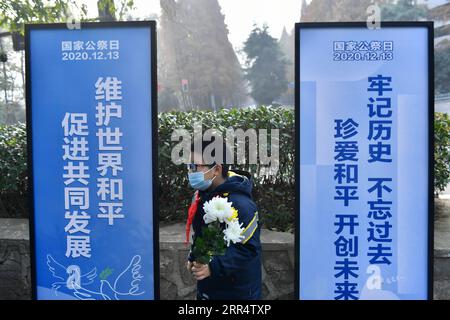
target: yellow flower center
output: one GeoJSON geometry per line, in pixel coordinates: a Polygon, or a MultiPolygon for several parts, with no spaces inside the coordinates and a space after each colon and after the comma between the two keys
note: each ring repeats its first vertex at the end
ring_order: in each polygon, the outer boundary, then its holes
{"type": "Polygon", "coordinates": [[[232,212],[232,216],[229,218],[228,219],[230,222],[233,221],[233,220],[238,218],[238,211],[234,208],[233,207],[231,208],[232,212]]]}

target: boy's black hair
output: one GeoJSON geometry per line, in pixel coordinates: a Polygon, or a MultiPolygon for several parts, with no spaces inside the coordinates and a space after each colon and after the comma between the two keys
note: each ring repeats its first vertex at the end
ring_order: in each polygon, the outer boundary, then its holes
{"type": "MultiPolygon", "coordinates": [[[[229,169],[229,165],[226,164],[226,156],[229,151],[225,142],[223,142],[222,158],[221,161],[206,165],[211,168],[216,164],[218,163],[222,165],[222,176],[227,179],[229,169]]],[[[201,149],[202,155],[203,156],[204,151],[208,145],[214,142],[215,141],[205,141],[202,139],[197,139],[199,140],[194,140],[191,144],[191,153],[193,153],[194,152],[195,144],[198,143],[201,145],[201,149]]],[[[215,148],[211,154],[212,157],[215,157],[215,148]]]]}

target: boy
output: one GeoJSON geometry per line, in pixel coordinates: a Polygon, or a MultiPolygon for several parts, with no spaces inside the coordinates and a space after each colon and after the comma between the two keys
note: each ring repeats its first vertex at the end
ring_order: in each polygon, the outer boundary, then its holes
{"type": "Polygon", "coordinates": [[[201,229],[206,225],[203,219],[204,212],[203,204],[216,196],[227,197],[238,212],[239,223],[243,223],[242,227],[245,228],[242,234],[244,237],[240,243],[230,243],[224,256],[214,256],[207,266],[197,263],[191,251],[188,257],[187,268],[197,280],[197,299],[226,300],[242,299],[247,300],[261,299],[261,256],[260,229],[257,208],[252,199],[252,179],[250,174],[244,171],[234,170],[229,170],[224,160],[226,153],[226,145],[223,146],[223,159],[212,164],[205,164],[202,155],[209,142],[201,141],[202,147],[202,154],[197,154],[191,146],[191,159],[193,163],[188,165],[189,177],[190,184],[196,191],[190,210],[195,214],[189,222],[186,228],[190,228],[190,221],[194,230],[193,243],[201,233],[201,229]]]}

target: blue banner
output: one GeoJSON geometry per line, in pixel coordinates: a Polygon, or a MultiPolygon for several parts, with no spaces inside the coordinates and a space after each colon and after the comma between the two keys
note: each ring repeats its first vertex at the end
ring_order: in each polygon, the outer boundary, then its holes
{"type": "Polygon", "coordinates": [[[30,142],[31,186],[33,203],[31,224],[33,282],[35,299],[123,300],[128,299],[155,299],[155,286],[155,239],[154,176],[154,119],[156,115],[154,75],[156,71],[153,61],[155,52],[155,22],[132,23],[82,24],[80,29],[69,30],[65,25],[28,25],[26,30],[27,52],[27,85],[28,133],[30,142]]]}
{"type": "Polygon", "coordinates": [[[348,300],[365,299],[429,299],[430,251],[430,202],[432,198],[430,131],[433,121],[433,107],[429,96],[434,94],[429,88],[430,74],[430,34],[432,23],[382,23],[381,29],[368,29],[365,24],[297,24],[297,70],[299,77],[297,108],[297,128],[300,140],[298,197],[299,205],[299,298],[348,300]]]}

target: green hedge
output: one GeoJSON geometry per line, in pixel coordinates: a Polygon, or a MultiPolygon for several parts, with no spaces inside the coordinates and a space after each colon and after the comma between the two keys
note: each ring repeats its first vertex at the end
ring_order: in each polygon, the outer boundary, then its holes
{"type": "Polygon", "coordinates": [[[450,118],[448,114],[440,113],[436,113],[435,118],[434,128],[435,142],[435,150],[434,154],[435,158],[435,191],[436,195],[439,191],[443,191],[450,181],[450,118]]]}
{"type": "MultiPolygon", "coordinates": [[[[293,110],[282,107],[273,108],[267,107],[260,107],[256,109],[223,109],[217,112],[208,111],[176,112],[161,113],[159,117],[159,176],[161,188],[160,202],[160,216],[163,221],[184,221],[186,216],[188,206],[194,191],[188,186],[187,173],[184,165],[174,165],[171,160],[171,149],[179,142],[171,142],[171,135],[174,128],[182,128],[192,133],[194,122],[201,121],[204,130],[211,128],[215,128],[223,133],[230,126],[235,130],[239,128],[245,130],[253,128],[267,129],[268,134],[271,129],[279,129],[279,144],[280,148],[279,159],[279,170],[276,176],[260,176],[260,171],[264,169],[257,165],[241,165],[233,167],[252,173],[254,180],[254,190],[253,195],[261,215],[261,220],[265,227],[284,231],[293,229],[295,220],[294,211],[294,193],[295,175],[294,158],[295,118],[293,110]]],[[[270,150],[270,138],[268,138],[268,150],[270,150]]]]}
{"type": "Polygon", "coordinates": [[[28,217],[27,188],[27,153],[26,128],[24,124],[19,124],[15,125],[4,125],[0,126],[0,217],[28,217]]]}
{"type": "MultiPolygon", "coordinates": [[[[176,165],[171,162],[171,148],[178,142],[171,142],[172,131],[176,128],[183,128],[192,132],[192,127],[195,121],[202,121],[204,129],[213,128],[223,131],[230,126],[236,129],[240,128],[244,130],[251,128],[280,129],[280,166],[278,174],[274,177],[267,177],[259,175],[260,166],[254,165],[242,165],[237,168],[251,172],[255,180],[254,195],[255,200],[258,204],[264,226],[268,228],[286,231],[292,229],[295,221],[294,212],[294,167],[295,123],[293,110],[281,107],[276,108],[262,107],[255,109],[224,109],[215,113],[210,111],[175,112],[159,113],[159,179],[160,183],[159,194],[160,219],[162,223],[185,221],[187,209],[193,193],[192,189],[188,186],[186,169],[184,165],[176,165]]],[[[27,180],[26,169],[26,132],[24,124],[10,126],[0,126],[0,217],[27,217],[28,213],[26,198],[27,180]]],[[[450,120],[448,115],[436,113],[435,122],[435,178],[435,192],[442,190],[450,180],[450,120]]]]}

